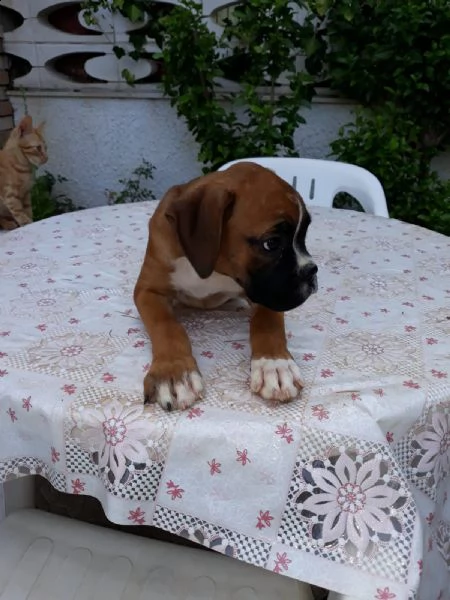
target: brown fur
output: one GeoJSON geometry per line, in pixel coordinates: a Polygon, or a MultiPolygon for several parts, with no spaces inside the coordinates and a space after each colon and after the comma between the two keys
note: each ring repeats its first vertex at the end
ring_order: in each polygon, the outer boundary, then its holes
{"type": "MultiPolygon", "coordinates": [[[[293,188],[270,171],[252,163],[239,163],[225,171],[216,172],[170,189],[163,198],[149,223],[149,238],[144,260],[134,293],[135,303],[152,342],[153,361],[144,381],[144,394],[147,401],[151,398],[156,386],[162,382],[169,382],[172,387],[183,379],[187,371],[198,371],[187,334],[172,312],[171,300],[175,293],[171,286],[170,276],[175,258],[186,256],[201,278],[208,277],[214,271],[231,277],[237,282],[244,281],[251,266],[261,259],[247,242],[248,238],[261,236],[280,220],[288,220],[297,225],[303,203],[293,188]]],[[[290,359],[285,333],[284,314],[256,305],[252,316],[250,330],[252,358],[290,359]]]]}
{"type": "Polygon", "coordinates": [[[44,122],[34,129],[31,116],[25,116],[11,133],[4,147],[0,152],[0,228],[13,229],[33,222],[31,199],[31,190],[33,183],[33,167],[38,167],[47,161],[46,145],[43,136],[44,122]]]}

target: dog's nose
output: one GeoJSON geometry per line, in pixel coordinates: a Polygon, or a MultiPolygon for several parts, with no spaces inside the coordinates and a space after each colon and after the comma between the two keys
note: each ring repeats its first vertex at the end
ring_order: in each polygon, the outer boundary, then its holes
{"type": "Polygon", "coordinates": [[[316,264],[312,262],[310,262],[304,266],[302,270],[304,275],[306,279],[313,279],[313,277],[317,274],[318,270],[318,268],[316,264]]]}

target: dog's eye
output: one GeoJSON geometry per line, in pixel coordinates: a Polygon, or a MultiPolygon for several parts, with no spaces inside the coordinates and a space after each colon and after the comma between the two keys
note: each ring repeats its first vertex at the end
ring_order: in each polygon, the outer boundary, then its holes
{"type": "Polygon", "coordinates": [[[271,237],[273,238],[268,238],[262,242],[262,248],[267,252],[273,252],[279,250],[281,246],[281,238],[279,237],[271,237]]]}

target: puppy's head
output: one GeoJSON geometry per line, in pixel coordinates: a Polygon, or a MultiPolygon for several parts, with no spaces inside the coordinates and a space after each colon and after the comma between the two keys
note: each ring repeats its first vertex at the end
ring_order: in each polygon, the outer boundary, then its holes
{"type": "Polygon", "coordinates": [[[215,271],[230,276],[241,286],[251,301],[276,311],[290,310],[302,304],[317,288],[317,268],[306,248],[305,239],[310,220],[310,216],[299,194],[288,184],[271,171],[253,163],[241,162],[222,172],[213,173],[178,188],[179,191],[167,207],[166,216],[175,226],[180,244],[186,256],[200,277],[207,278],[215,271]]]}

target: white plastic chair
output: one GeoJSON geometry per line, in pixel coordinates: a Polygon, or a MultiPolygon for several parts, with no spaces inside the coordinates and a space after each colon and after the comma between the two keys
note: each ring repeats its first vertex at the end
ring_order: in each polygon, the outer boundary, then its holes
{"type": "Polygon", "coordinates": [[[218,171],[223,171],[232,165],[239,162],[253,162],[272,170],[280,177],[293,186],[302,196],[306,204],[320,206],[331,207],[335,196],[341,192],[347,192],[357,199],[367,213],[385,217],[389,217],[386,200],[383,188],[380,182],[372,173],[358,166],[337,161],[288,157],[253,157],[229,162],[221,167],[218,171]]]}

